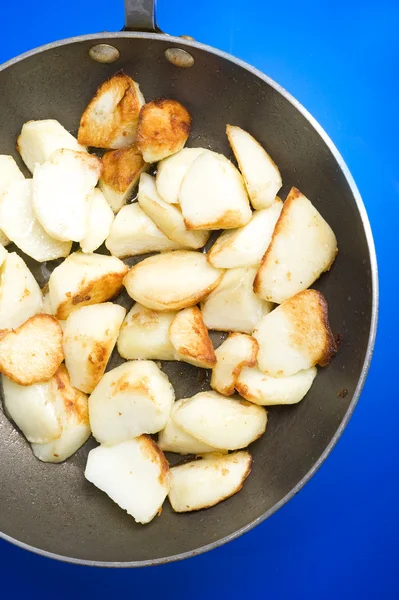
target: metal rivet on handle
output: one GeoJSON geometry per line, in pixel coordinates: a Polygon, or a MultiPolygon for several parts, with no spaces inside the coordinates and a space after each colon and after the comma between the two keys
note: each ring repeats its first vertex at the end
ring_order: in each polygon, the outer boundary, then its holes
{"type": "Polygon", "coordinates": [[[165,56],[168,61],[178,67],[183,68],[188,68],[193,66],[195,61],[192,55],[188,52],[182,49],[178,48],[170,48],[165,51],[165,56]]]}
{"type": "Polygon", "coordinates": [[[109,64],[114,62],[118,60],[120,56],[119,50],[113,46],[108,44],[98,44],[91,47],[89,51],[89,56],[97,62],[109,64]]]}

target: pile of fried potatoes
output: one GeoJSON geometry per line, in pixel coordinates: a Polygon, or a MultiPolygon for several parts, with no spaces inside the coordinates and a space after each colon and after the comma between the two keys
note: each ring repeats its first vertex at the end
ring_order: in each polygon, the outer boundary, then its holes
{"type": "Polygon", "coordinates": [[[223,155],[204,148],[185,148],[191,125],[191,115],[177,100],[162,98],[146,102],[137,83],[121,71],[100,85],[81,118],[77,139],[54,119],[24,123],[16,147],[31,176],[26,179],[11,156],[0,156],[0,363],[5,411],[30,443],[34,454],[40,461],[61,462],[74,454],[92,434],[100,445],[89,453],[85,476],[140,523],[147,523],[160,513],[166,495],[176,513],[211,507],[239,491],[251,470],[252,457],[246,448],[266,431],[268,405],[299,403],[308,392],[317,374],[316,365],[327,366],[337,349],[329,327],[327,302],[321,293],[308,287],[333,264],[338,248],[333,231],[309,199],[293,187],[284,203],[277,195],[283,183],[278,168],[254,136],[237,126],[227,125],[226,133],[239,168],[223,155]],[[184,361],[202,369],[211,369],[210,390],[176,401],[174,389],[157,361],[184,361]],[[41,263],[59,259],[45,288],[41,289],[20,254],[4,248],[11,242],[25,255],[41,263]],[[163,451],[192,456],[190,461],[170,468],[163,451]],[[124,287],[134,303],[129,311],[114,301],[124,287]],[[220,346],[214,349],[209,329],[229,333],[220,346]],[[106,371],[114,348],[126,362],[106,371]],[[152,253],[129,268],[121,259],[152,253]],[[223,231],[211,245],[208,241],[213,230],[223,231]],[[130,201],[138,185],[137,201],[130,201]],[[104,150],[101,158],[92,148],[104,150]]]}

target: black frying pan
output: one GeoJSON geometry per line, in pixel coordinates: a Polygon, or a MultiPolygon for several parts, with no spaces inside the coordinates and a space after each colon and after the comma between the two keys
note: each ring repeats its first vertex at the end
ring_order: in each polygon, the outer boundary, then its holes
{"type": "MultiPolygon", "coordinates": [[[[79,563],[113,566],[135,566],[165,562],[197,554],[234,538],[264,520],[301,489],[327,456],[345,427],[357,401],[369,366],[376,332],[378,291],[376,259],[370,227],[362,200],[344,162],[329,138],[309,114],[286,92],[262,73],[224,53],[198,43],[157,33],[152,0],[126,0],[126,32],[90,35],[54,43],[24,54],[0,67],[0,90],[2,101],[0,120],[0,153],[11,153],[22,124],[29,119],[57,118],[68,130],[76,130],[82,113],[98,84],[121,68],[139,82],[147,100],[163,95],[179,99],[193,115],[193,129],[189,145],[208,147],[231,156],[225,134],[225,123],[236,124],[253,133],[265,146],[280,168],[285,185],[282,198],[291,186],[296,186],[311,199],[333,228],[338,238],[339,255],[330,273],[323,275],[316,285],[329,301],[332,329],[342,340],[339,353],[328,368],[321,369],[308,396],[295,407],[270,407],[268,430],[263,438],[252,445],[254,464],[252,474],[239,494],[209,510],[188,514],[175,515],[166,501],[162,516],[145,526],[137,525],[104,494],[86,481],[83,475],[87,454],[94,444],[90,441],[75,455],[61,465],[44,464],[35,459],[23,437],[0,411],[0,529],[4,538],[41,554],[79,563]],[[191,67],[180,67],[168,61],[164,51],[178,47],[190,53],[178,58],[191,67]],[[110,44],[115,50],[105,55],[101,47],[93,51],[93,45],[110,44]],[[134,28],[152,33],[134,33],[134,28]],[[96,62],[100,60],[116,60],[112,63],[96,62]]],[[[189,396],[208,387],[207,381],[199,378],[197,369],[189,365],[165,364],[165,369],[176,389],[177,398],[189,396]]],[[[49,277],[46,267],[40,267],[29,262],[41,284],[49,277]]]]}

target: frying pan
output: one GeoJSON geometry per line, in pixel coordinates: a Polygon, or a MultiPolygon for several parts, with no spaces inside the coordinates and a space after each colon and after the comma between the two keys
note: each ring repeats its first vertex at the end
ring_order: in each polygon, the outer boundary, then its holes
{"type": "MultiPolygon", "coordinates": [[[[99,84],[121,68],[139,82],[147,100],[161,96],[178,98],[193,114],[193,130],[188,145],[207,147],[231,157],[225,134],[225,123],[237,124],[255,135],[270,153],[281,171],[284,183],[282,198],[291,186],[297,186],[316,206],[338,235],[339,255],[331,271],[320,278],[315,287],[324,293],[329,303],[332,329],[342,342],[337,356],[328,368],[321,369],[309,394],[300,404],[290,407],[271,407],[267,434],[250,447],[254,457],[253,472],[239,494],[209,510],[177,515],[166,502],[161,517],[142,527],[83,478],[86,457],[94,442],[89,441],[78,453],[61,465],[44,464],[34,458],[25,440],[0,410],[0,528],[3,538],[40,554],[72,562],[102,566],[139,566],[161,563],[195,555],[235,538],[271,515],[302,488],[328,455],[347,423],[362,389],[371,358],[376,330],[378,294],[376,257],[369,223],[359,192],[340,155],[324,131],[297,101],[267,76],[241,61],[201,43],[160,34],[156,25],[153,0],[126,0],[126,27],[123,32],[88,35],[53,43],[19,56],[0,67],[1,112],[0,119],[0,153],[11,153],[23,122],[32,119],[56,118],[69,130],[76,131],[81,114],[99,84]],[[188,53],[178,57],[180,67],[166,58],[165,51],[177,48],[188,53]]],[[[209,387],[208,381],[189,365],[163,363],[179,398],[190,396],[209,387]]],[[[36,265],[27,262],[42,285],[55,265],[36,265]]]]}

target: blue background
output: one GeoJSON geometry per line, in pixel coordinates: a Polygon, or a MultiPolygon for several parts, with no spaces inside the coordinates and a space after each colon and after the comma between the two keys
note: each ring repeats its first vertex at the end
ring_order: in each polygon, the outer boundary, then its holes
{"type": "MultiPolygon", "coordinates": [[[[11,585],[13,597],[39,599],[82,597],[86,593],[98,598],[115,598],[120,594],[174,597],[174,600],[184,599],[237,597],[242,594],[259,594],[274,598],[335,598],[399,598],[398,532],[399,397],[396,372],[399,323],[397,305],[397,248],[399,180],[399,82],[399,14],[396,1],[340,0],[268,2],[264,0],[200,0],[158,0],[158,21],[163,30],[174,35],[188,34],[200,41],[230,52],[261,69],[291,92],[319,121],[341,151],[359,187],[369,213],[378,251],[381,289],[380,321],[375,356],[361,400],[349,425],[331,456],[303,491],[266,523],[225,547],[184,562],[141,570],[100,570],[68,565],[41,558],[0,541],[0,566],[2,593],[11,585]]],[[[123,0],[68,0],[67,4],[51,0],[20,0],[14,3],[1,0],[0,63],[38,45],[62,38],[92,32],[119,30],[123,24],[123,0]]]]}

